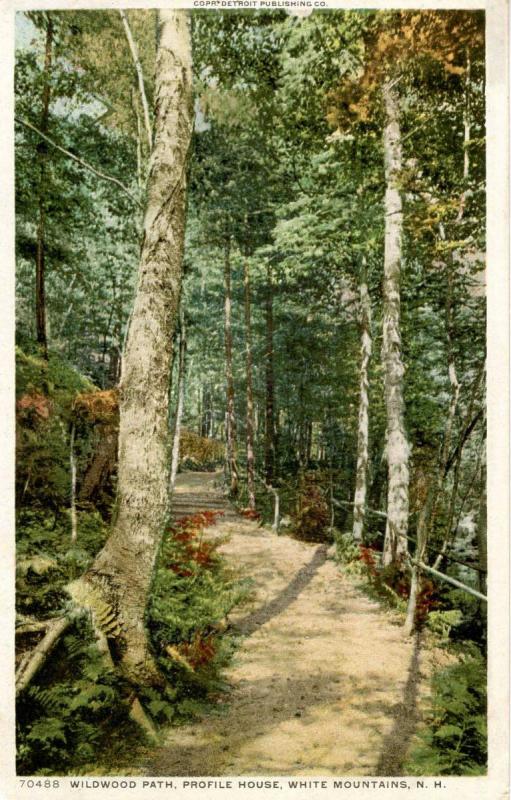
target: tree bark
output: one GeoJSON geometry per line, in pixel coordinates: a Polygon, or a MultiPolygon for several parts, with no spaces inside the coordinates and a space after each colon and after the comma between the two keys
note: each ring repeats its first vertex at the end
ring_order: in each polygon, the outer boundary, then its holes
{"type": "Polygon", "coordinates": [[[369,455],[369,424],[368,367],[372,349],[371,328],[371,306],[367,283],[365,261],[362,266],[362,271],[359,291],[360,295],[360,322],[361,344],[360,379],[357,451],[356,483],[354,503],[353,537],[355,541],[361,542],[363,538],[366,508],[368,463],[369,455]]]}
{"type": "Polygon", "coordinates": [[[244,285],[245,325],[246,347],[246,438],[247,460],[247,476],[248,504],[250,509],[255,510],[255,468],[254,445],[254,412],[253,389],[253,367],[252,344],[251,308],[250,287],[250,270],[248,259],[245,257],[244,266],[244,285]]]}
{"type": "Polygon", "coordinates": [[[142,144],[141,140],[142,136],[142,126],[136,96],[136,89],[133,87],[131,95],[133,112],[135,116],[137,133],[136,138],[137,176],[137,184],[141,192],[143,185],[142,151],[142,144]]]}
{"type": "MultiPolygon", "coordinates": [[[[43,357],[47,360],[48,352],[46,323],[45,262],[45,233],[46,211],[45,191],[46,163],[47,156],[45,144],[40,143],[38,147],[39,177],[38,200],[38,220],[36,238],[36,338],[43,357]]],[[[53,37],[54,32],[51,14],[47,12],[46,34],[41,115],[40,120],[40,128],[43,135],[48,133],[49,109],[51,94],[51,84],[53,37]]]]}
{"type": "Polygon", "coordinates": [[[183,310],[181,308],[180,315],[180,333],[179,356],[178,387],[178,391],[172,450],[170,482],[170,491],[173,492],[176,479],[179,460],[179,454],[181,427],[184,406],[186,353],[187,346],[185,322],[183,310]]]}
{"type": "Polygon", "coordinates": [[[80,487],[78,498],[80,503],[90,501],[102,488],[115,467],[117,454],[118,434],[117,425],[105,423],[97,426],[97,434],[99,438],[98,444],[94,452],[93,458],[86,472],[80,487]]]}
{"type": "Polygon", "coordinates": [[[486,595],[487,591],[487,580],[486,576],[487,564],[487,516],[486,483],[486,448],[485,448],[482,461],[480,479],[481,477],[481,491],[480,502],[478,511],[477,528],[478,559],[480,570],[478,574],[479,580],[479,589],[482,594],[486,595]]]}
{"type": "Polygon", "coordinates": [[[408,527],[409,501],[409,447],[404,424],[403,378],[404,372],[401,351],[400,306],[400,282],[402,255],[402,202],[399,187],[399,179],[402,166],[401,134],[399,120],[399,100],[397,91],[391,80],[387,79],[383,86],[383,97],[385,113],[385,123],[383,137],[386,189],[385,196],[385,232],[383,322],[383,360],[387,425],[386,441],[388,473],[387,519],[383,555],[383,565],[402,561],[408,551],[406,538],[408,527]]]}
{"type": "Polygon", "coordinates": [[[46,633],[30,654],[29,658],[21,663],[16,673],[15,680],[15,691],[17,696],[27,687],[45,663],[48,657],[62,635],[71,623],[71,617],[58,617],[48,622],[46,629],[46,633]]]}
{"type": "Polygon", "coordinates": [[[274,329],[273,306],[273,290],[271,264],[267,265],[266,306],[266,342],[265,365],[266,394],[265,419],[265,474],[267,483],[271,484],[274,479],[275,471],[275,405],[274,382],[274,347],[273,343],[274,329]]]}
{"type": "Polygon", "coordinates": [[[168,511],[168,392],[172,369],[172,344],[181,289],[185,218],[186,166],[193,125],[191,48],[187,11],[163,9],[158,12],[158,42],[156,60],[154,145],[151,156],[138,284],[128,333],[119,389],[120,415],[117,514],[109,539],[84,578],[67,588],[78,602],[92,610],[99,605],[115,615],[115,656],[125,677],[136,685],[161,683],[161,677],[152,656],[144,618],[147,597],[157,552],[168,511]]]}
{"type": "Polygon", "coordinates": [[[228,239],[225,244],[224,259],[224,289],[225,293],[224,304],[225,359],[226,385],[226,460],[229,484],[229,490],[232,497],[236,496],[238,492],[238,473],[236,451],[236,427],[234,397],[233,362],[233,349],[231,319],[231,276],[230,253],[230,243],[228,239]]]}
{"type": "Polygon", "coordinates": [[[75,443],[75,425],[73,421],[71,428],[70,439],[70,454],[71,496],[70,510],[71,524],[71,540],[72,544],[75,544],[77,540],[77,522],[76,499],[76,466],[75,443]]]}

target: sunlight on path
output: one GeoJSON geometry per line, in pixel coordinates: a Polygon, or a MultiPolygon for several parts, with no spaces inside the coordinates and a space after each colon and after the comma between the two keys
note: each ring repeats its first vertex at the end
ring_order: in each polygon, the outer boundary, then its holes
{"type": "MultiPolygon", "coordinates": [[[[326,555],[326,547],[304,543],[272,532],[236,516],[209,529],[209,536],[229,534],[230,540],[221,549],[230,563],[254,581],[255,590],[253,599],[230,616],[231,622],[243,636],[234,661],[225,675],[231,689],[217,715],[209,715],[200,722],[168,731],[164,746],[158,749],[146,766],[148,775],[398,775],[418,718],[417,704],[420,674],[420,656],[417,642],[405,640],[392,614],[382,611],[378,605],[361,595],[326,555]]],[[[177,491],[202,495],[213,488],[214,477],[192,473],[181,476],[177,491]]]]}

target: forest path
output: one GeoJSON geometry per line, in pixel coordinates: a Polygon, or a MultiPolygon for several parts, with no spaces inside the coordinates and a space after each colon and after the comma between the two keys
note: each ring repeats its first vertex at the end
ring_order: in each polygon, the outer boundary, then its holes
{"type": "MultiPolygon", "coordinates": [[[[234,519],[223,519],[205,532],[211,537],[230,535],[220,550],[236,571],[253,580],[254,592],[249,602],[230,615],[230,621],[243,638],[225,677],[231,689],[215,711],[199,722],[168,730],[164,744],[151,753],[143,769],[147,775],[186,776],[261,775],[398,775],[419,717],[418,703],[425,688],[420,669],[424,654],[417,640],[405,640],[394,615],[361,594],[352,581],[327,555],[327,548],[278,535],[252,521],[233,515],[234,519]]],[[[212,474],[186,473],[178,478],[177,493],[187,497],[217,495],[212,474]]]]}

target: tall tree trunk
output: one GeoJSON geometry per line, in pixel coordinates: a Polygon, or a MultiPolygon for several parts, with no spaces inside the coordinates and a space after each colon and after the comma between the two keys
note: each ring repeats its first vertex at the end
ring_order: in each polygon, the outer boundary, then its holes
{"type": "MultiPolygon", "coordinates": [[[[44,358],[48,359],[48,352],[46,322],[45,267],[45,222],[46,212],[45,187],[47,148],[46,142],[40,142],[38,146],[39,177],[38,200],[38,220],[36,238],[36,338],[44,358]]],[[[40,129],[43,134],[48,133],[49,110],[51,91],[52,54],[53,48],[53,22],[51,14],[47,11],[46,36],[43,81],[42,104],[40,123],[40,129]]]]}
{"type": "Polygon", "coordinates": [[[151,152],[152,142],[152,132],[149,111],[149,107],[145,87],[144,77],[137,46],[132,34],[126,12],[119,9],[119,13],[121,17],[135,69],[138,83],[139,94],[143,111],[145,133],[148,145],[148,151],[151,152]]]}
{"type": "Polygon", "coordinates": [[[136,89],[132,88],[131,96],[133,113],[135,115],[137,132],[136,141],[137,185],[138,183],[139,190],[142,190],[144,181],[143,180],[142,151],[142,127],[136,94],[136,89]]]}
{"type": "Polygon", "coordinates": [[[274,330],[273,307],[273,289],[271,265],[267,264],[266,306],[266,338],[265,369],[266,391],[265,424],[265,474],[267,483],[271,485],[275,474],[275,408],[274,379],[274,347],[273,342],[274,330]]]}
{"type": "Polygon", "coordinates": [[[231,319],[231,275],[230,252],[230,240],[226,240],[224,255],[224,289],[225,293],[224,304],[225,357],[226,387],[226,461],[229,483],[230,494],[235,497],[238,492],[238,473],[236,451],[236,428],[234,394],[233,365],[233,349],[231,319]]]}
{"type": "Polygon", "coordinates": [[[186,347],[187,349],[185,321],[182,308],[180,311],[180,332],[179,355],[178,386],[178,390],[172,452],[170,482],[170,491],[173,492],[178,469],[181,426],[184,405],[185,387],[186,347]]]}
{"type": "Polygon", "coordinates": [[[478,559],[480,570],[478,574],[479,578],[479,591],[486,596],[487,588],[486,572],[487,568],[487,521],[486,466],[486,448],[484,448],[480,476],[481,485],[480,488],[481,493],[477,519],[476,523],[478,551],[478,559]]]}
{"type": "Polygon", "coordinates": [[[360,322],[361,344],[360,377],[357,452],[356,483],[354,501],[353,537],[355,541],[361,542],[363,537],[366,509],[367,482],[369,451],[369,401],[368,390],[369,386],[368,369],[372,349],[371,328],[371,304],[367,284],[365,258],[362,264],[361,278],[359,290],[360,298],[360,322]]]}
{"type": "Polygon", "coordinates": [[[78,497],[79,502],[82,503],[94,500],[97,502],[97,496],[114,470],[116,463],[118,436],[117,425],[109,423],[103,423],[97,427],[98,444],[95,448],[92,460],[88,467],[82,482],[78,497]]]}
{"type": "Polygon", "coordinates": [[[401,135],[399,120],[399,97],[394,83],[389,78],[383,84],[383,97],[385,113],[385,123],[383,137],[386,187],[385,198],[385,232],[383,326],[383,359],[387,424],[386,446],[387,450],[388,479],[387,518],[383,556],[383,565],[401,561],[407,552],[407,540],[409,505],[409,446],[405,430],[404,419],[403,379],[404,371],[401,352],[400,307],[400,282],[402,255],[402,202],[399,187],[399,181],[402,164],[401,135]]]}
{"type": "Polygon", "coordinates": [[[255,510],[255,471],[254,448],[254,412],[253,389],[252,337],[251,316],[250,279],[250,271],[248,259],[245,257],[244,266],[244,289],[245,311],[246,346],[246,438],[247,460],[247,478],[248,500],[249,508],[255,510]]]}
{"type": "Polygon", "coordinates": [[[144,620],[147,597],[157,552],[168,511],[168,392],[172,371],[172,343],[181,289],[185,218],[186,165],[193,125],[191,47],[187,11],[162,9],[158,13],[158,36],[155,89],[155,133],[148,180],[147,202],[138,283],[127,339],[119,389],[120,414],[117,515],[109,538],[85,577],[70,585],[69,590],[75,600],[93,611],[106,608],[116,619],[115,654],[124,675],[136,685],[158,683],[161,679],[152,656],[144,620]]]}
{"type": "Polygon", "coordinates": [[[212,399],[210,386],[206,384],[203,389],[203,405],[201,419],[201,436],[206,437],[210,437],[211,423],[211,417],[212,413],[211,406],[212,399]]]}
{"type": "Polygon", "coordinates": [[[197,387],[197,435],[202,437],[203,433],[203,387],[200,383],[197,387]]]}
{"type": "Polygon", "coordinates": [[[76,465],[75,442],[75,423],[73,422],[71,426],[70,439],[70,456],[71,496],[70,500],[71,536],[71,540],[72,544],[75,544],[77,540],[77,523],[76,500],[76,465]]]}

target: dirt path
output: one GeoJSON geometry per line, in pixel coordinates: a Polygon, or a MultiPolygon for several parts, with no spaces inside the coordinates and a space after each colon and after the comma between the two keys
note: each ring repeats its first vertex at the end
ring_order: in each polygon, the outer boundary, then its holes
{"type": "MultiPolygon", "coordinates": [[[[326,547],[308,544],[275,534],[253,522],[234,518],[209,529],[211,535],[230,533],[230,540],[221,548],[227,559],[255,582],[255,598],[230,617],[244,638],[226,677],[231,689],[219,714],[209,715],[198,723],[169,731],[163,746],[153,753],[146,772],[151,775],[398,775],[418,720],[418,696],[424,689],[420,673],[421,654],[418,641],[406,641],[393,616],[362,595],[326,554],[326,547]]],[[[213,494],[212,477],[195,474],[179,476],[178,492],[203,494],[206,483],[213,494]]]]}

